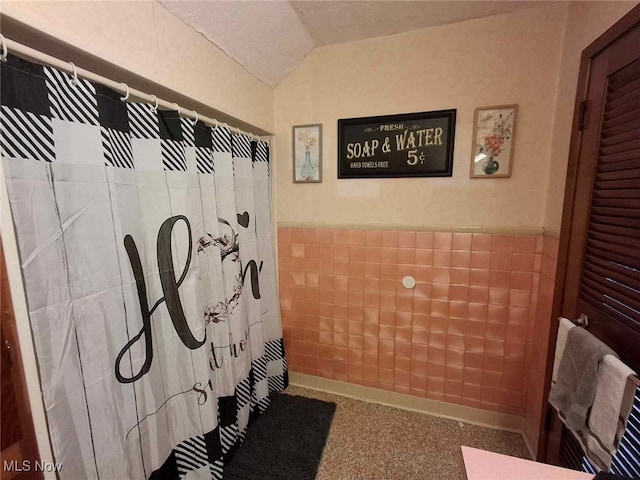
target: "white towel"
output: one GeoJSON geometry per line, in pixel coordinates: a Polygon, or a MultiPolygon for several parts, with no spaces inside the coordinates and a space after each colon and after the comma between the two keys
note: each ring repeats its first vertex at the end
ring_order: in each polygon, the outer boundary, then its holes
{"type": "Polygon", "coordinates": [[[630,377],[634,376],[635,372],[616,357],[611,355],[606,355],[602,361],[598,369],[596,393],[594,401],[589,417],[588,424],[590,435],[587,444],[590,450],[598,455],[603,464],[609,466],[613,455],[617,450],[620,441],[624,433],[627,420],[631,410],[636,388],[635,384],[630,377]]]}
{"type": "Polygon", "coordinates": [[[566,344],[567,335],[570,329],[575,327],[574,323],[564,317],[560,317],[556,345],[553,368],[552,381],[554,384],[557,379],[557,374],[559,366],[566,344]]]}

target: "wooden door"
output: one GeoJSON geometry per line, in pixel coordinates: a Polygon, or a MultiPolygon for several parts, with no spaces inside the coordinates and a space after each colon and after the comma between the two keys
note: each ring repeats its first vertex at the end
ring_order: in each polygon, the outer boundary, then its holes
{"type": "MultiPolygon", "coordinates": [[[[640,7],[639,5],[583,52],[565,198],[554,306],[554,318],[561,316],[577,320],[582,313],[588,317],[589,331],[613,348],[623,361],[640,373],[640,7]]],[[[549,408],[547,413],[548,427],[545,448],[547,461],[579,469],[584,461],[576,441],[565,431],[553,410],[549,408]]],[[[546,382],[548,392],[554,348],[550,349],[546,382]]],[[[640,465],[640,453],[633,453],[630,461],[640,465]]],[[[640,417],[630,424],[640,423],[640,417]]],[[[555,331],[551,343],[555,344],[555,331]]]]}
{"type": "Polygon", "coordinates": [[[39,479],[43,478],[43,474],[37,471],[36,463],[39,459],[22,366],[15,322],[3,253],[0,242],[0,310],[1,356],[0,360],[1,376],[1,391],[0,406],[1,410],[0,431],[1,442],[0,467],[0,480],[14,479],[18,480],[39,479]]]}

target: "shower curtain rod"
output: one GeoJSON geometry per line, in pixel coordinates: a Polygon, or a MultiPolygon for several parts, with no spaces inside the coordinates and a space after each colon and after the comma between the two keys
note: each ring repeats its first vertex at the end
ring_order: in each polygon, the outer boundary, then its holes
{"type": "Polygon", "coordinates": [[[49,65],[72,75],[72,79],[79,77],[104,85],[123,94],[122,100],[126,102],[129,96],[133,96],[145,102],[164,109],[177,111],[180,116],[187,117],[204,122],[210,125],[228,127],[230,131],[263,141],[259,136],[228,125],[215,119],[199,114],[193,110],[184,109],[176,103],[169,102],[133,88],[124,83],[114,81],[105,77],[87,70],[77,67],[71,62],[64,61],[7,38],[0,34],[0,59],[6,63],[8,51],[27,60],[49,65]]]}

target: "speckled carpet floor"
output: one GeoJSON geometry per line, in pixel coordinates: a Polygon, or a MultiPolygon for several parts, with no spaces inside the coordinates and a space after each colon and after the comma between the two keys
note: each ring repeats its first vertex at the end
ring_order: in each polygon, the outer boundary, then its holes
{"type": "Polygon", "coordinates": [[[293,386],[286,388],[285,394],[299,395],[336,403],[337,407],[316,480],[466,480],[460,446],[464,445],[524,458],[531,458],[520,434],[491,429],[419,413],[379,405],[293,386]]]}

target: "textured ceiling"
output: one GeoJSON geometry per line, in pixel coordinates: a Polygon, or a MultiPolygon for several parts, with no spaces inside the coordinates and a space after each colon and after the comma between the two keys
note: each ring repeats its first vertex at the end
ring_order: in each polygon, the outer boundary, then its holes
{"type": "Polygon", "coordinates": [[[511,12],[540,4],[540,1],[323,1],[272,1],[158,0],[168,9],[215,44],[265,83],[275,86],[304,59],[307,54],[317,46],[339,43],[402,32],[421,28],[511,12]]]}
{"type": "Polygon", "coordinates": [[[466,20],[511,12],[541,4],[535,1],[290,1],[292,6],[318,46],[345,42],[413,30],[426,27],[458,22],[466,20]]]}

